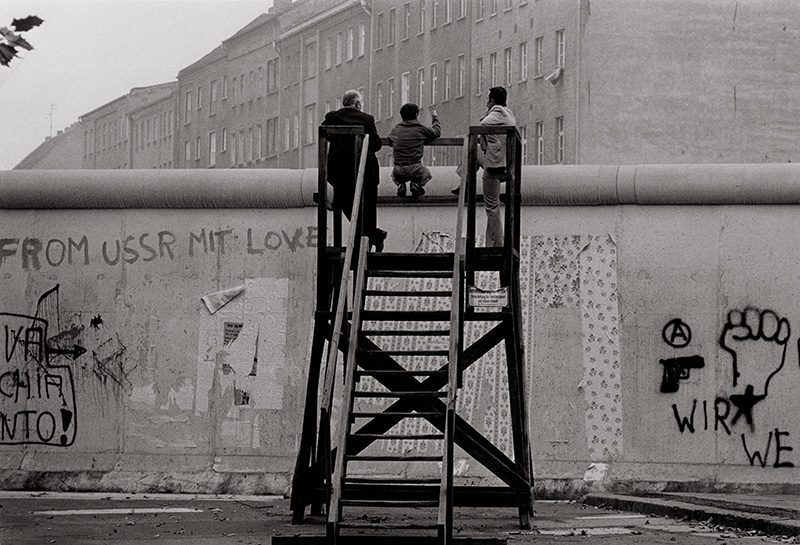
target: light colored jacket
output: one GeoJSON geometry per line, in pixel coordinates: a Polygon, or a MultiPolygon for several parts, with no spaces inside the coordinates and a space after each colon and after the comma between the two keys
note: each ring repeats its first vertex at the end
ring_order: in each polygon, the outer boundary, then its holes
{"type": "MultiPolygon", "coordinates": [[[[493,168],[506,167],[506,137],[503,135],[482,135],[481,140],[481,147],[485,154],[483,167],[486,169],[493,168]]],[[[507,107],[498,105],[494,105],[480,121],[481,126],[497,125],[516,126],[516,122],[513,112],[507,107]]]]}

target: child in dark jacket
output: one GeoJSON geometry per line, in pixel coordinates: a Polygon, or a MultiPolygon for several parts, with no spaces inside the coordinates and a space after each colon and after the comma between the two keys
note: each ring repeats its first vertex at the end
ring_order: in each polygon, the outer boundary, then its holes
{"type": "Polygon", "coordinates": [[[400,112],[403,121],[399,123],[390,131],[388,138],[393,150],[394,166],[392,172],[392,178],[397,187],[397,195],[402,197],[406,196],[406,182],[410,183],[411,196],[418,197],[425,194],[424,186],[432,177],[430,171],[422,163],[424,144],[438,138],[441,134],[441,127],[435,109],[431,108],[432,126],[428,127],[424,125],[418,120],[419,108],[416,104],[406,103],[401,107],[400,112]]]}

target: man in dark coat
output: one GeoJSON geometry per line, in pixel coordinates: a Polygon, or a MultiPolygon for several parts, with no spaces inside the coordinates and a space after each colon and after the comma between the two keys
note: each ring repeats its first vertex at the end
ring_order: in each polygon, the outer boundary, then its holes
{"type": "MultiPolygon", "coordinates": [[[[358,91],[350,90],[344,94],[341,109],[327,113],[322,125],[338,125],[363,126],[369,137],[369,141],[364,176],[362,219],[362,235],[369,236],[370,246],[374,246],[376,251],[382,252],[387,233],[377,227],[377,199],[380,170],[375,152],[381,149],[382,144],[376,128],[373,116],[362,112],[362,96],[358,91]]],[[[347,219],[351,220],[356,181],[355,138],[351,136],[331,136],[327,161],[327,180],[334,189],[334,201],[342,210],[347,219]]]]}

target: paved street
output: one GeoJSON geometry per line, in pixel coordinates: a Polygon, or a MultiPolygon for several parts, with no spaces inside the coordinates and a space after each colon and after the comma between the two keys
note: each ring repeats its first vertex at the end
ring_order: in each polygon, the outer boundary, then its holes
{"type": "MultiPolygon", "coordinates": [[[[163,495],[83,494],[0,492],[0,545],[83,544],[142,545],[147,544],[197,545],[272,544],[272,536],[321,536],[324,532],[323,521],[311,517],[305,525],[291,526],[287,499],[275,497],[163,495]]],[[[755,530],[735,529],[641,513],[595,507],[579,502],[538,501],[532,530],[519,530],[514,510],[484,509],[466,509],[457,511],[454,529],[456,536],[507,538],[509,544],[535,543],[540,544],[604,543],[613,544],[686,544],[709,545],[723,543],[734,545],[762,543],[795,543],[795,538],[781,535],[766,536],[755,530]]],[[[412,510],[400,510],[389,513],[375,512],[358,518],[367,522],[391,523],[424,521],[428,515],[412,510]]],[[[658,511],[657,504],[641,503],[640,510],[658,511]]],[[[796,497],[784,497],[781,501],[796,508],[796,497]]]]}

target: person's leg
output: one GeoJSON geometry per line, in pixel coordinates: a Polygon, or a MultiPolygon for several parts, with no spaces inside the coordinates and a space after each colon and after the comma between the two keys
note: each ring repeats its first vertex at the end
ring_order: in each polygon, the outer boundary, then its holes
{"type": "Polygon", "coordinates": [[[495,247],[503,245],[503,230],[499,194],[500,196],[501,182],[504,178],[504,175],[491,174],[484,170],[483,177],[483,191],[484,205],[486,212],[487,218],[485,247],[495,247]]]}
{"type": "Polygon", "coordinates": [[[362,212],[363,214],[363,234],[369,237],[370,245],[375,247],[376,251],[382,251],[387,234],[387,232],[377,227],[377,208],[378,186],[375,184],[364,185],[363,206],[362,212]]]}
{"type": "Polygon", "coordinates": [[[424,186],[432,177],[429,170],[423,165],[420,163],[412,166],[410,174],[411,178],[411,192],[414,197],[423,196],[425,193],[424,186]]]}
{"type": "Polygon", "coordinates": [[[391,176],[393,181],[397,187],[397,196],[402,197],[406,196],[406,183],[402,176],[401,171],[401,167],[395,165],[392,170],[391,176]]]}

